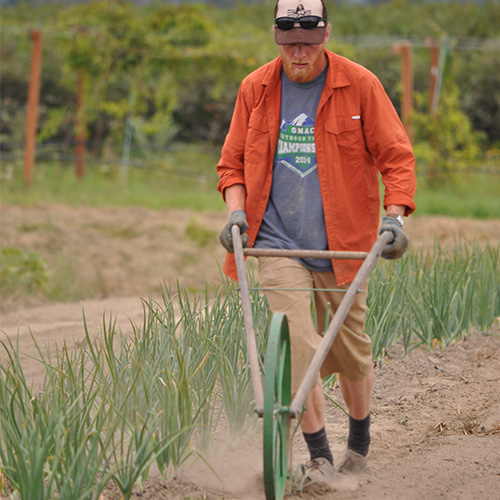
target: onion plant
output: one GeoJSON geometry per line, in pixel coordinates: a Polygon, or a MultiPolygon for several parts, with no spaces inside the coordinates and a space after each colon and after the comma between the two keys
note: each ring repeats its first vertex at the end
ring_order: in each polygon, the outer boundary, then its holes
{"type": "Polygon", "coordinates": [[[491,327],[495,319],[500,313],[500,249],[490,246],[483,247],[473,244],[457,241],[453,248],[443,249],[437,241],[431,250],[419,250],[410,252],[398,261],[380,261],[371,277],[367,304],[368,310],[366,327],[373,340],[373,350],[376,358],[383,357],[386,349],[401,338],[406,352],[421,344],[431,348],[436,345],[444,346],[461,338],[474,327],[485,330],[491,327]]]}
{"type": "MultiPolygon", "coordinates": [[[[144,313],[141,325],[131,324],[131,333],[120,332],[113,318],[104,318],[99,332],[91,334],[83,316],[84,338],[72,346],[42,350],[33,336],[43,382],[37,392],[24,374],[20,347],[8,337],[0,343],[0,486],[6,494],[5,477],[12,488],[11,498],[97,500],[110,482],[115,483],[126,500],[147,480],[150,468],[155,464],[165,477],[172,477],[191,456],[199,457],[210,467],[207,451],[222,423],[227,424],[233,437],[241,435],[252,423],[254,404],[239,291],[235,285],[224,278],[217,291],[207,286],[204,294],[196,295],[176,286],[163,285],[160,300],[149,297],[143,301],[144,313]]],[[[458,242],[455,248],[444,250],[437,243],[431,251],[415,250],[396,261],[380,261],[371,276],[367,305],[366,330],[372,337],[374,357],[379,360],[395,342],[401,341],[406,353],[419,344],[430,348],[458,340],[473,327],[488,329],[500,314],[500,257],[498,248],[476,246],[458,242]]],[[[262,368],[271,313],[264,295],[251,289],[252,310],[262,368]]],[[[325,391],[336,381],[334,377],[325,382],[325,391]]],[[[255,282],[250,266],[250,283],[255,282]]]]}

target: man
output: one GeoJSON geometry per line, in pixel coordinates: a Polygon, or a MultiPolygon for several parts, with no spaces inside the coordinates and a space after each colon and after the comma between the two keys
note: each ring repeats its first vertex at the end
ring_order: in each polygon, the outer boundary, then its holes
{"type": "MultiPolygon", "coordinates": [[[[377,238],[377,232],[392,231],[394,239],[384,250],[384,258],[399,258],[407,248],[408,240],[403,231],[403,218],[415,210],[413,198],[416,184],[412,149],[403,127],[379,80],[368,70],[325,49],[331,29],[323,0],[278,0],[275,9],[274,36],[281,56],[246,76],[240,87],[231,124],[217,168],[220,179],[218,186],[228,207],[229,220],[218,238],[229,252],[223,268],[226,274],[237,280],[230,227],[235,224],[239,225],[244,245],[267,248],[368,251],[377,238]],[[379,231],[379,171],[385,187],[384,202],[385,215],[379,231]]],[[[358,295],[327,357],[307,400],[301,426],[311,457],[305,468],[310,477],[334,487],[339,475],[365,471],[369,444],[370,404],[374,376],[370,339],[364,332],[365,303],[366,291],[358,295]],[[325,431],[324,400],[321,377],[338,372],[342,395],[349,411],[349,431],[347,448],[336,469],[325,431]]],[[[272,312],[285,312],[289,321],[292,357],[292,393],[296,392],[320,342],[328,303],[334,312],[343,296],[339,291],[315,291],[316,327],[311,316],[311,293],[303,289],[346,289],[361,265],[357,260],[298,259],[259,257],[260,285],[277,289],[266,293],[272,312]]]]}

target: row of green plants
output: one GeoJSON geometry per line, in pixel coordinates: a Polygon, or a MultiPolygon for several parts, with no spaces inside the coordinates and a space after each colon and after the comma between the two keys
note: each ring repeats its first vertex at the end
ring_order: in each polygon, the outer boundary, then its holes
{"type": "MultiPolygon", "coordinates": [[[[104,318],[100,334],[92,336],[84,321],[85,337],[76,345],[46,351],[37,345],[41,376],[35,384],[25,376],[22,365],[22,354],[10,338],[2,340],[0,383],[0,451],[2,486],[12,498],[35,499],[97,499],[111,485],[119,489],[123,498],[130,498],[134,487],[144,485],[151,467],[155,467],[166,477],[174,477],[179,467],[194,454],[205,461],[213,432],[223,418],[228,422],[232,436],[240,435],[251,422],[252,398],[240,306],[235,288],[227,283],[214,297],[196,298],[183,291],[164,288],[162,302],[144,301],[144,322],[133,326],[133,334],[127,336],[117,329],[113,320],[104,318]]],[[[255,312],[264,310],[261,297],[254,296],[255,312]]]]}
{"type": "MultiPolygon", "coordinates": [[[[214,443],[213,436],[222,424],[229,425],[231,439],[236,439],[257,424],[252,405],[253,395],[238,288],[226,280],[217,292],[197,296],[179,288],[163,287],[161,300],[144,299],[144,320],[127,335],[118,329],[113,320],[104,318],[100,332],[93,336],[84,322],[84,338],[71,346],[65,345],[53,350],[37,346],[41,377],[34,383],[26,377],[23,368],[23,354],[14,340],[5,336],[1,342],[0,387],[0,490],[11,498],[48,499],[97,499],[112,486],[127,500],[147,482],[149,471],[155,466],[164,477],[173,477],[188,459],[198,457],[210,468],[209,452],[214,443]]],[[[372,338],[375,359],[382,360],[393,343],[402,342],[406,353],[418,346],[433,348],[457,341],[476,327],[483,331],[491,327],[500,314],[500,255],[498,247],[481,248],[458,242],[456,248],[444,251],[437,243],[431,251],[415,251],[396,262],[379,262],[371,277],[366,328],[372,338]]],[[[266,300],[256,291],[251,291],[253,313],[260,355],[263,361],[270,313],[266,300]]]]}
{"type": "MultiPolygon", "coordinates": [[[[244,75],[278,55],[271,32],[274,2],[242,3],[223,9],[214,6],[157,4],[140,8],[124,0],[83,2],[77,5],[24,6],[4,8],[1,17],[2,102],[2,124],[0,130],[2,149],[9,152],[22,150],[31,44],[28,31],[37,27],[45,33],[38,142],[58,146],[63,157],[72,151],[76,119],[83,120],[90,152],[99,159],[119,155],[130,147],[133,159],[148,163],[155,152],[165,151],[172,141],[221,144],[227,132],[239,83],[244,75]],[[75,101],[77,75],[84,75],[86,84],[84,109],[77,111],[75,101]]],[[[421,170],[441,171],[483,164],[486,150],[498,151],[500,136],[497,58],[500,20],[500,5],[493,0],[478,4],[416,2],[395,0],[375,6],[343,5],[327,2],[333,31],[327,47],[366,66],[380,78],[396,107],[401,108],[401,58],[391,50],[392,44],[405,39],[416,41],[413,57],[416,98],[414,122],[416,150],[421,170]],[[437,120],[429,117],[429,49],[424,45],[427,38],[439,39],[447,47],[437,120]]]]}
{"type": "Polygon", "coordinates": [[[375,358],[383,358],[388,347],[399,341],[403,342],[405,353],[420,345],[432,348],[436,345],[443,347],[459,340],[473,327],[483,331],[488,330],[498,318],[500,310],[500,248],[488,245],[484,248],[457,240],[454,247],[443,249],[436,239],[433,249],[414,251],[393,263],[383,261],[378,264],[370,283],[366,329],[372,339],[375,358]]]}

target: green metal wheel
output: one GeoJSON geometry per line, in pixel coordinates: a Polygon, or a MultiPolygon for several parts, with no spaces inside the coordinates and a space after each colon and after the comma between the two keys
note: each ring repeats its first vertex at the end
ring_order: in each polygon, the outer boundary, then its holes
{"type": "Polygon", "coordinates": [[[291,366],[290,343],[288,324],[285,314],[280,313],[273,315],[270,326],[265,364],[264,389],[264,407],[263,422],[264,430],[263,434],[264,440],[263,446],[264,454],[264,476],[266,500],[281,500],[284,494],[288,472],[288,454],[290,418],[289,413],[289,408],[291,401],[291,366]]]}

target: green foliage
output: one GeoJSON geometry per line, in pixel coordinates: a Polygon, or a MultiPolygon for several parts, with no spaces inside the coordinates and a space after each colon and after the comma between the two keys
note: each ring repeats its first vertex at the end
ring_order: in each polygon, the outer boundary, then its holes
{"type": "MultiPolygon", "coordinates": [[[[159,160],[137,164],[128,171],[126,178],[117,164],[89,165],[85,178],[78,181],[72,168],[61,168],[58,164],[50,163],[39,164],[35,170],[35,181],[29,190],[24,187],[20,165],[5,163],[0,166],[0,196],[3,202],[23,205],[41,203],[64,203],[72,205],[117,206],[143,206],[154,209],[174,208],[216,211],[226,210],[221,195],[216,189],[217,178],[213,169],[218,157],[217,153],[190,149],[173,153],[169,165],[162,168],[148,169],[147,166],[159,166],[159,160]]],[[[418,186],[416,200],[419,215],[438,214],[455,217],[498,218],[500,207],[498,174],[477,172],[457,172],[447,175],[450,183],[428,181],[423,174],[418,176],[418,186]]],[[[498,162],[498,156],[484,160],[488,163],[498,162]]],[[[423,164],[419,164],[423,171],[423,164]]]]}
{"type": "Polygon", "coordinates": [[[213,231],[197,223],[195,219],[191,219],[186,227],[185,233],[188,238],[196,243],[199,247],[203,248],[215,242],[217,234],[213,231]]]}
{"type": "Polygon", "coordinates": [[[120,143],[123,139],[127,123],[133,123],[133,136],[139,145],[164,149],[177,130],[172,120],[172,114],[177,102],[178,84],[169,69],[173,61],[178,60],[177,51],[203,47],[209,41],[212,27],[198,6],[174,9],[170,6],[159,7],[153,12],[140,12],[131,4],[122,0],[111,2],[92,2],[70,6],[59,18],[60,30],[74,30],[72,42],[64,45],[66,52],[67,70],[79,71],[84,75],[88,91],[82,116],[86,121],[88,134],[92,134],[93,129],[105,134],[110,143],[120,143]]]}
{"type": "Polygon", "coordinates": [[[473,172],[461,172],[454,174],[446,174],[446,182],[441,180],[439,176],[429,178],[419,177],[416,195],[417,210],[419,215],[443,215],[453,217],[459,217],[485,219],[497,219],[500,212],[500,199],[498,195],[500,184],[497,174],[481,174],[473,172]]]}
{"type": "MultiPolygon", "coordinates": [[[[18,351],[12,341],[0,342],[3,362],[0,366],[0,455],[2,471],[16,492],[24,498],[51,498],[86,499],[97,498],[109,482],[114,482],[125,499],[131,498],[135,487],[143,485],[154,462],[165,477],[175,476],[179,467],[191,456],[197,456],[210,467],[205,454],[219,425],[229,425],[234,439],[252,426],[252,392],[238,292],[229,281],[209,297],[208,288],[205,297],[197,298],[180,289],[163,288],[161,301],[144,300],[144,320],[141,326],[133,325],[133,335],[129,337],[119,332],[113,320],[104,319],[99,335],[93,338],[84,321],[85,338],[70,348],[42,351],[32,336],[44,374],[38,394],[33,392],[25,376],[18,351]],[[221,400],[225,403],[226,414],[221,411],[221,400]]],[[[256,292],[252,298],[264,316],[270,313],[256,292]]],[[[265,349],[265,335],[259,331],[260,355],[265,349]]]]}
{"type": "MultiPolygon", "coordinates": [[[[485,134],[474,130],[470,121],[463,111],[459,108],[459,93],[456,85],[450,82],[441,94],[439,113],[436,117],[431,116],[425,108],[423,112],[415,112],[412,117],[412,121],[415,127],[415,144],[414,149],[418,167],[423,168],[429,180],[437,176],[443,181],[443,175],[476,167],[477,170],[482,164],[482,153],[485,140],[485,134]]],[[[421,110],[424,106],[424,96],[417,94],[417,103],[421,110]]]]}
{"type": "Polygon", "coordinates": [[[19,249],[8,247],[3,247],[0,251],[0,281],[1,293],[4,298],[9,297],[14,297],[26,294],[32,295],[41,294],[46,294],[49,290],[49,274],[47,265],[37,253],[29,253],[19,249]]]}
{"type": "Polygon", "coordinates": [[[374,357],[384,357],[387,347],[402,339],[406,352],[421,344],[431,348],[437,345],[444,346],[458,340],[474,326],[484,330],[490,328],[500,312],[500,250],[489,245],[484,249],[472,244],[457,241],[455,248],[444,250],[437,241],[432,251],[411,251],[401,259],[391,262],[380,262],[371,275],[367,305],[366,329],[372,338],[374,357]]]}
{"type": "Polygon", "coordinates": [[[183,5],[176,7],[160,4],[153,10],[149,14],[147,19],[148,29],[154,33],[167,35],[166,39],[176,47],[199,47],[208,44],[210,40],[215,27],[212,23],[206,16],[206,8],[202,5],[183,5]]]}
{"type": "Polygon", "coordinates": [[[500,64],[500,58],[499,51],[490,51],[483,53],[473,53],[468,54],[467,60],[459,59],[455,63],[456,79],[462,96],[460,105],[470,120],[475,130],[484,131],[490,139],[494,139],[499,143],[500,133],[500,72],[498,68],[500,64]]]}
{"type": "MultiPolygon", "coordinates": [[[[209,141],[220,145],[227,131],[239,83],[246,74],[278,54],[270,29],[272,22],[272,5],[268,2],[251,4],[239,3],[225,9],[195,5],[154,4],[147,7],[138,7],[124,0],[82,2],[76,5],[27,6],[4,8],[2,12],[1,54],[2,58],[2,127],[0,131],[3,147],[10,150],[21,147],[22,135],[30,52],[27,30],[35,25],[44,31],[44,44],[39,141],[58,140],[69,146],[75,122],[75,79],[78,72],[85,74],[86,86],[85,107],[80,117],[85,123],[86,133],[95,153],[103,154],[121,148],[128,123],[133,123],[132,144],[144,148],[164,148],[174,138],[189,142],[209,141]]],[[[381,5],[338,5],[327,1],[333,29],[329,47],[365,65],[380,77],[395,105],[399,107],[400,64],[398,55],[391,53],[390,46],[399,39],[452,38],[458,43],[464,37],[497,39],[500,33],[500,9],[497,1],[491,0],[481,5],[470,3],[429,3],[395,0],[381,5]],[[401,22],[401,18],[412,19],[411,23],[401,22]]],[[[497,93],[499,72],[494,70],[499,63],[495,45],[485,51],[452,50],[459,70],[455,78],[458,86],[460,107],[470,117],[475,128],[487,132],[490,144],[499,139],[497,93]]],[[[414,52],[416,90],[423,93],[428,88],[428,49],[417,47],[414,52]]]]}
{"type": "Polygon", "coordinates": [[[489,0],[482,4],[470,2],[463,3],[455,2],[416,2],[409,0],[394,0],[373,5],[344,4],[340,6],[331,0],[326,0],[329,14],[329,19],[333,27],[333,34],[350,35],[395,35],[411,38],[422,37],[477,37],[481,38],[494,37],[500,35],[500,6],[496,0],[489,0]],[[405,19],[412,22],[404,22],[405,19]]]}

